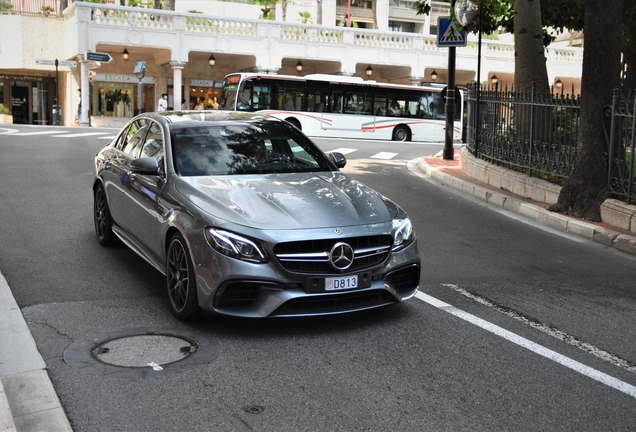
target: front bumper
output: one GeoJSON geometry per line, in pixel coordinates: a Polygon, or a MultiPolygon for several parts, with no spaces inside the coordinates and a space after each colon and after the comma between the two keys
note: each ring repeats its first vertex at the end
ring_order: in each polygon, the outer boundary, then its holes
{"type": "Polygon", "coordinates": [[[285,270],[274,261],[264,264],[255,264],[225,257],[212,250],[205,244],[199,245],[200,250],[193,250],[196,264],[199,305],[209,313],[245,317],[255,317],[281,316],[290,317],[338,314],[374,308],[404,301],[414,296],[419,287],[421,267],[416,240],[404,249],[390,254],[387,260],[380,265],[351,273],[334,275],[294,273],[285,270]],[[357,274],[360,281],[368,279],[357,288],[335,291],[324,291],[324,278],[331,276],[347,276],[351,274],[357,274]]]}

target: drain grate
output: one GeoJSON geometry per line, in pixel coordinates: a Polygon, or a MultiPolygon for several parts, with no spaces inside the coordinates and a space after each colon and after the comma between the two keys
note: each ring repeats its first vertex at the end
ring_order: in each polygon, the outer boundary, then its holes
{"type": "Polygon", "coordinates": [[[101,343],[91,350],[91,354],[96,360],[109,365],[121,367],[135,367],[162,366],[186,359],[198,350],[198,345],[194,340],[181,336],[169,334],[156,334],[154,335],[138,335],[116,338],[101,343]]]}

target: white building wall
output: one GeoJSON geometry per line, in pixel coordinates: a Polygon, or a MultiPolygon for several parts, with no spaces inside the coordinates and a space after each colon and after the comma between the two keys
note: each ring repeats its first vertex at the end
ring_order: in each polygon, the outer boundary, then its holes
{"type": "MultiPolygon", "coordinates": [[[[306,66],[304,73],[337,73],[366,77],[364,71],[369,66],[373,67],[373,79],[379,81],[416,83],[426,80],[434,69],[439,75],[438,83],[446,82],[446,70],[448,63],[448,49],[436,47],[435,36],[410,33],[387,32],[322,25],[302,25],[295,18],[306,6],[315,5],[314,1],[288,6],[288,22],[266,21],[248,17],[261,12],[257,6],[211,0],[177,0],[178,9],[201,10],[208,5],[215,15],[204,15],[107,6],[91,3],[74,3],[64,11],[65,18],[0,15],[0,28],[12,38],[0,40],[0,71],[55,71],[51,67],[35,65],[35,58],[77,60],[87,51],[110,52],[114,59],[110,64],[85,63],[85,74],[92,68],[99,74],[131,75],[134,61],[147,61],[147,76],[154,78],[156,98],[166,89],[166,82],[180,74],[174,70],[182,68],[183,79],[221,79],[227,73],[246,70],[295,73],[294,65],[300,59],[306,66]],[[125,47],[132,53],[131,63],[123,63],[121,53],[125,47]],[[207,67],[207,57],[211,54],[218,56],[216,68],[207,67]]],[[[482,46],[482,83],[497,73],[501,85],[514,80],[514,44],[509,41],[484,40],[482,46]]],[[[559,77],[570,90],[572,82],[578,90],[581,74],[582,52],[580,48],[550,47],[547,52],[549,78],[553,82],[559,77]]],[[[464,84],[477,78],[477,36],[469,36],[469,46],[457,49],[457,84],[464,84]]],[[[75,90],[82,81],[79,64],[77,69],[60,69],[69,76],[65,80],[66,106],[77,106],[75,90]]],[[[323,0],[323,23],[335,22],[336,0],[323,0]]],[[[378,15],[388,14],[389,0],[378,0],[378,15]]]]}

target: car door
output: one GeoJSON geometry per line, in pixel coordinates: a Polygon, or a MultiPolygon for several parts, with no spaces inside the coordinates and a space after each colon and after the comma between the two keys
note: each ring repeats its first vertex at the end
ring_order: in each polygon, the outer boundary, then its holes
{"type": "Polygon", "coordinates": [[[127,201],[125,198],[130,188],[130,183],[128,177],[128,172],[130,169],[130,162],[133,157],[129,152],[140,151],[139,143],[142,137],[148,130],[144,127],[147,122],[147,119],[138,119],[128,126],[119,136],[116,143],[105,152],[103,154],[104,159],[103,164],[104,168],[99,174],[103,181],[108,199],[110,212],[115,224],[126,231],[128,231],[128,224],[127,220],[129,216],[125,208],[127,201]]]}
{"type": "Polygon", "coordinates": [[[140,156],[143,143],[149,127],[149,119],[141,118],[132,123],[121,137],[119,141],[111,150],[107,156],[109,170],[103,174],[104,181],[109,201],[109,206],[112,218],[116,224],[129,235],[138,238],[139,223],[132,217],[136,213],[132,196],[134,184],[134,177],[131,172],[131,162],[140,156]]]}
{"type": "Polygon", "coordinates": [[[137,239],[155,259],[163,261],[163,244],[164,232],[167,228],[166,220],[173,206],[167,203],[163,197],[165,183],[164,148],[166,141],[160,124],[151,120],[147,125],[147,132],[140,147],[139,158],[152,157],[157,159],[160,170],[158,174],[129,173],[129,187],[127,196],[130,200],[130,204],[126,206],[130,219],[129,224],[131,231],[137,239]]]}

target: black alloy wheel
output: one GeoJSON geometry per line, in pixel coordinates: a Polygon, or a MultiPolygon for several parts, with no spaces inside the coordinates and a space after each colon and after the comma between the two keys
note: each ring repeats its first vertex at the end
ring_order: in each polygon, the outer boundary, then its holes
{"type": "Polygon", "coordinates": [[[200,311],[198,303],[197,289],[194,269],[192,263],[186,242],[180,233],[175,233],[170,241],[167,252],[166,275],[167,289],[172,311],[174,315],[183,320],[192,320],[199,317],[200,311]]]}
{"type": "Polygon", "coordinates": [[[115,235],[112,229],[112,221],[105,192],[103,187],[100,183],[96,188],[94,192],[94,220],[96,235],[99,243],[104,246],[108,246],[113,244],[115,240],[115,235]]]}

